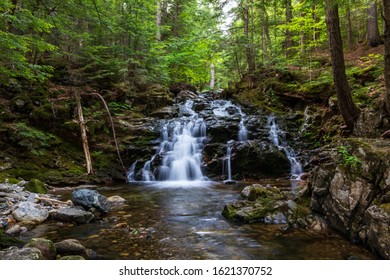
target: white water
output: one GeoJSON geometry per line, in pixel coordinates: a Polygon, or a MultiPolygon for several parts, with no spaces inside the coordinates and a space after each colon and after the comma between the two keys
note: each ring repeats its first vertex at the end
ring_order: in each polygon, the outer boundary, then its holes
{"type": "MultiPolygon", "coordinates": [[[[226,155],[224,161],[223,167],[225,168],[226,165],[227,180],[225,181],[229,182],[232,181],[232,175],[231,162],[231,158],[232,146],[234,142],[234,141],[231,140],[227,142],[227,148],[226,155]]],[[[224,171],[223,172],[224,174],[224,171]]]]}
{"type": "MultiPolygon", "coordinates": [[[[202,153],[202,149],[206,139],[206,125],[203,118],[199,118],[197,114],[192,110],[193,102],[189,100],[180,108],[182,113],[189,116],[178,119],[173,121],[169,121],[162,126],[160,133],[160,145],[156,154],[150,160],[146,161],[141,171],[143,181],[147,182],[156,180],[161,181],[174,181],[182,183],[188,181],[204,180],[205,178],[201,169],[202,153]],[[157,156],[162,161],[158,163],[159,167],[154,171],[152,167],[157,156]]],[[[133,175],[128,177],[129,181],[134,181],[135,167],[135,162],[128,173],[133,175]]]]}
{"type": "Polygon", "coordinates": [[[267,126],[269,130],[269,138],[272,143],[280,149],[285,151],[287,157],[290,162],[291,170],[291,179],[299,179],[299,177],[302,173],[302,167],[299,161],[297,160],[295,152],[288,144],[286,140],[285,133],[283,130],[281,130],[277,124],[274,116],[269,116],[267,122],[267,126]]]}

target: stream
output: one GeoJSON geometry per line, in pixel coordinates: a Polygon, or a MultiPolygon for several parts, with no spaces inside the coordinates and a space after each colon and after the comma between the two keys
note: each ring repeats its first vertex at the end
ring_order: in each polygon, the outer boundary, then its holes
{"type": "MultiPolygon", "coordinates": [[[[257,259],[372,259],[376,258],[373,254],[361,247],[350,243],[335,233],[311,233],[300,230],[296,230],[285,232],[281,230],[284,225],[276,225],[256,223],[250,224],[241,224],[231,223],[221,216],[221,211],[226,203],[237,200],[244,185],[230,185],[208,182],[194,182],[183,186],[179,183],[173,185],[160,183],[136,183],[118,185],[99,189],[99,192],[107,196],[114,195],[119,195],[128,200],[128,204],[114,209],[107,216],[103,216],[101,221],[96,221],[88,224],[74,225],[49,222],[38,226],[25,238],[38,237],[44,237],[53,240],[54,242],[69,238],[78,239],[83,245],[96,251],[98,259],[257,259]]],[[[281,187],[288,186],[289,182],[275,181],[281,187]]],[[[69,194],[63,194],[64,198],[69,194]]]]}

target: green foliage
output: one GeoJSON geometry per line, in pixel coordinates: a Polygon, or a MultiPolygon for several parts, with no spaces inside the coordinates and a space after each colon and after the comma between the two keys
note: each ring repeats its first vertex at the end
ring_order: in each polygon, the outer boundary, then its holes
{"type": "Polygon", "coordinates": [[[114,102],[110,102],[108,105],[113,115],[118,116],[124,116],[125,114],[125,112],[129,112],[131,110],[131,106],[129,104],[114,102]]]}
{"type": "Polygon", "coordinates": [[[33,155],[43,156],[44,154],[43,149],[50,147],[50,146],[59,144],[57,137],[52,134],[38,130],[32,127],[28,127],[26,123],[18,123],[12,127],[9,132],[9,136],[11,140],[15,142],[20,146],[30,151],[33,155]]]}
{"type": "Polygon", "coordinates": [[[342,161],[342,162],[345,166],[355,168],[360,167],[362,163],[360,159],[357,157],[351,154],[349,150],[346,146],[340,146],[338,149],[338,153],[340,154],[342,161]]]}

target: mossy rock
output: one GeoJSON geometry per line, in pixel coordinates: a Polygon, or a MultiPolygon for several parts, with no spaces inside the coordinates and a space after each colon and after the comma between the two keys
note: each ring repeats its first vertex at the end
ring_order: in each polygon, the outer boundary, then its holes
{"type": "Polygon", "coordinates": [[[20,246],[25,244],[26,243],[17,238],[6,235],[2,229],[0,229],[0,248],[7,248],[13,246],[20,246]]]}
{"type": "Polygon", "coordinates": [[[26,188],[25,186],[25,190],[29,191],[30,192],[42,194],[46,194],[48,191],[48,190],[44,183],[41,181],[37,179],[31,179],[28,184],[26,188]]]}
{"type": "Polygon", "coordinates": [[[85,260],[85,258],[81,256],[77,255],[68,255],[70,256],[65,256],[60,258],[59,260],[85,260]]]}
{"type": "Polygon", "coordinates": [[[43,258],[47,260],[51,260],[56,258],[57,254],[56,248],[53,242],[50,240],[42,238],[33,238],[24,246],[27,247],[31,247],[39,249],[42,253],[43,258]]]}

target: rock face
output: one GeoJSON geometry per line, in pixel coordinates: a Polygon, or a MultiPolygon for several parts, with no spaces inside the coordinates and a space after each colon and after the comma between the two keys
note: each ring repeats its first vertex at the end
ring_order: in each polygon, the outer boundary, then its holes
{"type": "Polygon", "coordinates": [[[74,205],[83,207],[84,209],[89,210],[90,208],[94,208],[103,213],[107,213],[109,212],[111,207],[109,202],[106,197],[103,196],[99,194],[96,190],[84,189],[79,189],[72,192],[71,198],[74,205]]]}
{"type": "Polygon", "coordinates": [[[346,235],[352,240],[362,242],[385,258],[390,258],[389,216],[390,208],[388,208],[387,198],[390,193],[390,153],[388,141],[369,139],[351,139],[339,144],[338,148],[328,149],[327,154],[328,161],[322,163],[311,172],[309,185],[312,192],[311,209],[323,215],[326,220],[330,222],[331,226],[346,235]]]}
{"type": "Polygon", "coordinates": [[[43,222],[48,218],[49,214],[47,210],[41,207],[41,206],[28,201],[23,201],[18,204],[16,210],[14,210],[12,214],[17,221],[38,224],[43,222]]]}

